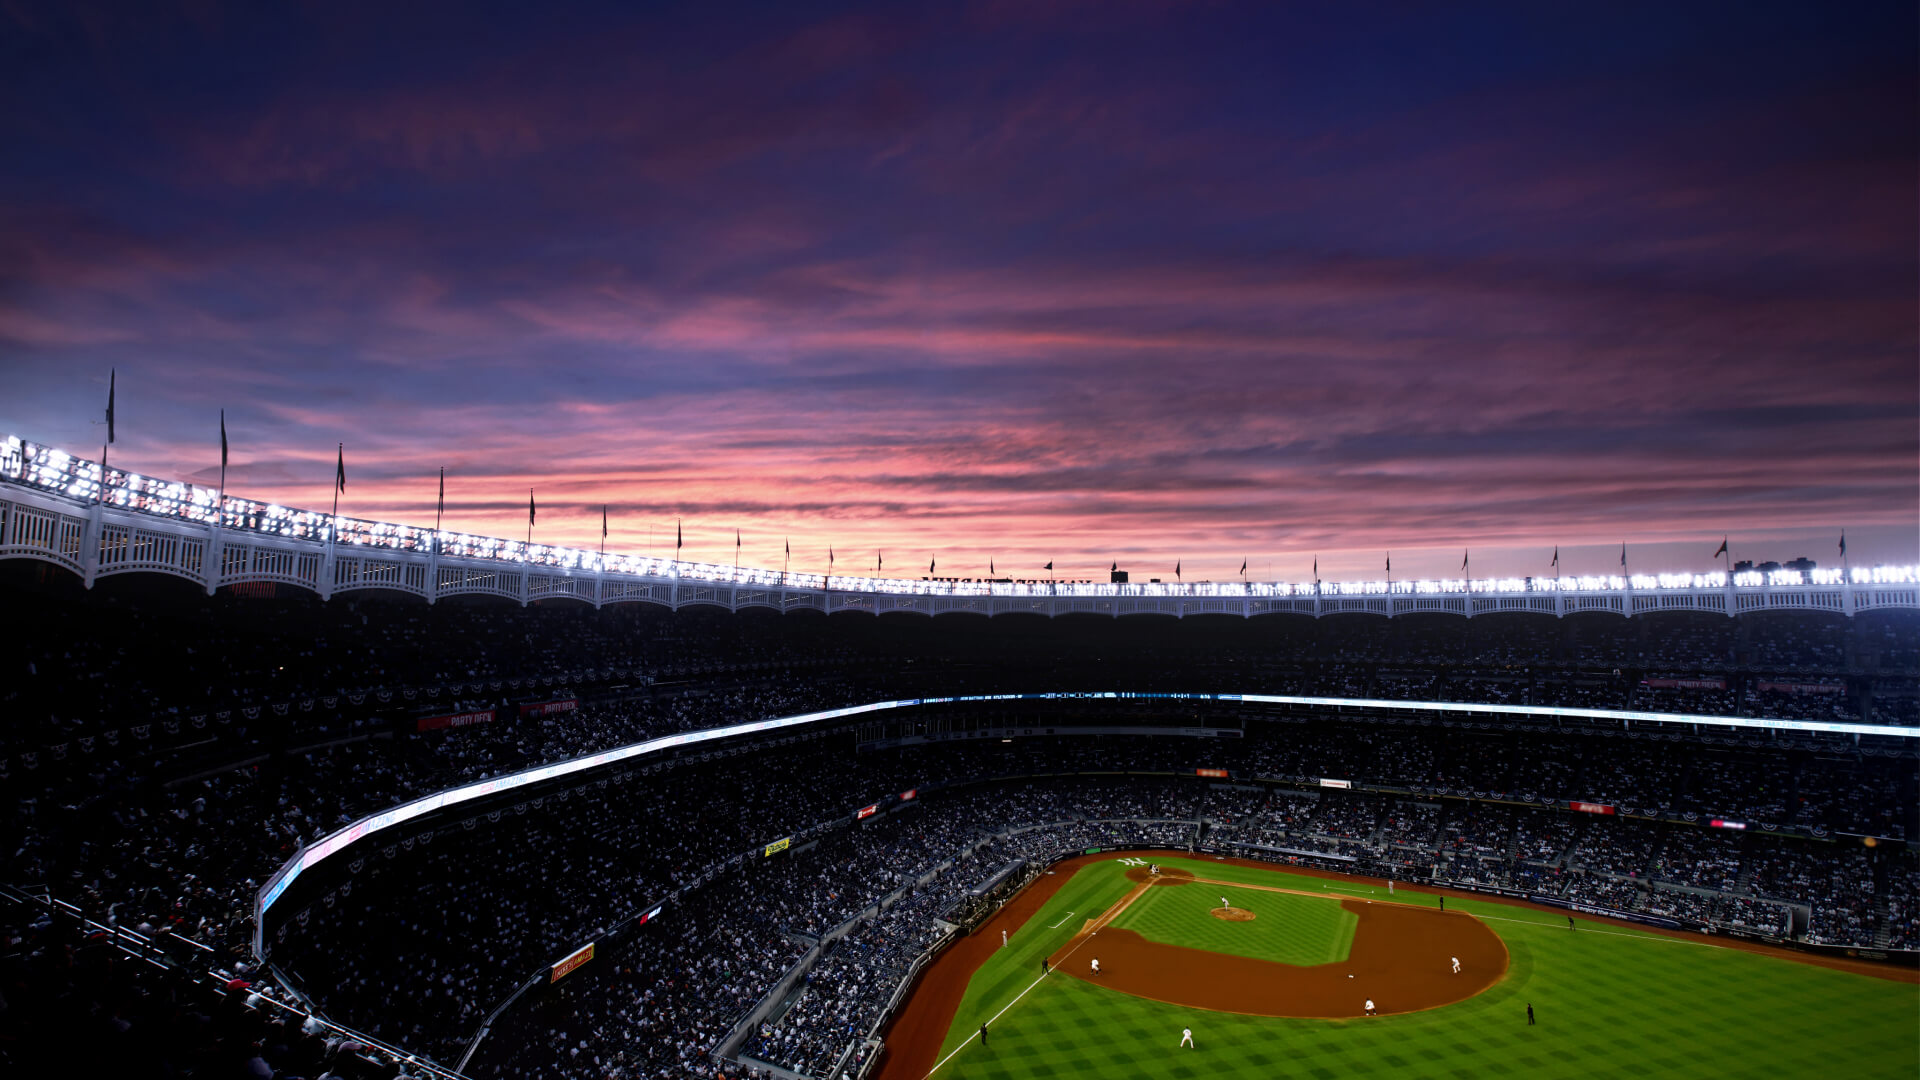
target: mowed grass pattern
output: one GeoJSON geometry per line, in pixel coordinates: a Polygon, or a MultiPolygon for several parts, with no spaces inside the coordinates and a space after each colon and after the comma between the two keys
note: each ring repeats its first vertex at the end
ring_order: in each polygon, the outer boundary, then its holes
{"type": "Polygon", "coordinates": [[[1359,917],[1343,909],[1337,898],[1303,897],[1288,894],[1195,883],[1177,886],[1156,885],[1131,904],[1111,925],[1135,931],[1143,937],[1161,943],[1300,966],[1311,966],[1337,962],[1347,957],[1359,917]],[[1239,922],[1222,920],[1212,915],[1224,891],[1232,906],[1254,913],[1255,920],[1239,922]]]}
{"type": "MultiPolygon", "coordinates": [[[[1448,907],[1482,915],[1509,946],[1509,977],[1477,998],[1428,1012],[1354,1020],[1284,1020],[1204,1012],[1147,1001],[1077,979],[1047,977],[993,1023],[987,1048],[975,1040],[942,1065],[936,1077],[972,1080],[1087,1077],[1310,1077],[1319,1080],[1414,1077],[1466,1080],[1481,1077],[1781,1077],[1786,1076],[1913,1077],[1920,1067],[1920,987],[1588,922],[1569,932],[1563,915],[1451,898],[1448,907]],[[1177,1047],[1182,1027],[1194,1029],[1198,1049],[1177,1047]],[[1540,1024],[1527,1027],[1524,1007],[1534,1004],[1540,1024]]],[[[1127,890],[1116,863],[1090,865],[975,976],[942,1052],[943,1057],[1037,978],[1039,959],[1127,890]],[[1076,911],[1069,921],[1049,931],[1067,909],[1076,911]]],[[[1238,874],[1292,887],[1367,895],[1367,888],[1268,871],[1236,870],[1197,860],[1177,864],[1218,879],[1238,874]]],[[[1398,899],[1433,905],[1434,898],[1402,894],[1398,899]]]]}

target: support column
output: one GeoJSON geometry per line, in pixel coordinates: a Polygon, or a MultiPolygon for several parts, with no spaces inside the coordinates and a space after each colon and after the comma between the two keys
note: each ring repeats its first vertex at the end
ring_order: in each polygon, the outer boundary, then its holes
{"type": "MultiPolygon", "coordinates": [[[[103,536],[103,518],[104,504],[97,500],[89,507],[81,552],[83,584],[88,589],[92,588],[98,573],[100,558],[100,547],[103,536]]],[[[56,518],[56,537],[58,527],[56,518]]]]}
{"type": "Polygon", "coordinates": [[[206,593],[210,596],[215,595],[218,588],[220,571],[223,563],[224,531],[216,515],[216,521],[210,526],[206,560],[203,570],[206,581],[206,593]]]}

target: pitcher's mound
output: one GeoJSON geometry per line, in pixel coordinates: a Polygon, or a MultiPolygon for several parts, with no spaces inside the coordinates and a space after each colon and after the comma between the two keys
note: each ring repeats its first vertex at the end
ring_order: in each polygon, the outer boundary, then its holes
{"type": "Polygon", "coordinates": [[[1215,918],[1227,921],[1253,921],[1256,917],[1253,912],[1235,907],[1213,908],[1209,913],[1215,918]]]}

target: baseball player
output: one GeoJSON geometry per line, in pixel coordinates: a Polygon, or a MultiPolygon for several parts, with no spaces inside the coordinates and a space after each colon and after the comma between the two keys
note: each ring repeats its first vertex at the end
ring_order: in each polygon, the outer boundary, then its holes
{"type": "Polygon", "coordinates": [[[1180,1046],[1194,1048],[1193,1034],[1190,1028],[1183,1028],[1183,1031],[1180,1046]]]}
{"type": "Polygon", "coordinates": [[[1220,899],[1222,908],[1230,908],[1231,906],[1227,897],[1223,895],[1220,899]]]}
{"type": "Polygon", "coordinates": [[[1002,931],[1003,947],[1006,947],[1008,943],[1008,932],[1003,929],[1002,931]]]}
{"type": "Polygon", "coordinates": [[[1461,973],[1461,963],[1458,957],[1452,957],[1452,973],[1457,974],[1461,973]]]}
{"type": "Polygon", "coordinates": [[[1096,977],[1100,975],[1100,965],[1097,958],[1093,958],[1091,961],[1091,969],[1092,975],[1096,977]]]}
{"type": "Polygon", "coordinates": [[[1372,999],[1366,999],[1365,1004],[1364,1011],[1367,1016],[1377,1015],[1375,1003],[1372,999]]]}
{"type": "Polygon", "coordinates": [[[980,1040],[983,1048],[987,1046],[988,1042],[988,1028],[984,1022],[979,1029],[980,1040]]]}

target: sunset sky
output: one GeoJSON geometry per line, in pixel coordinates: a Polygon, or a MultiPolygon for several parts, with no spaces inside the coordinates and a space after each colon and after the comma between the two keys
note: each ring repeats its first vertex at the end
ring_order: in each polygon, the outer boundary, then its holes
{"type": "Polygon", "coordinates": [[[1855,562],[1920,562],[1920,282],[1913,3],[1503,5],[1044,3],[817,5],[187,4],[180,9],[0,0],[0,431],[97,457],[109,369],[118,369],[116,464],[162,477],[217,478],[217,410],[227,410],[234,493],[324,509],[340,442],[350,472],[343,513],[430,525],[437,468],[448,469],[448,527],[520,537],[530,486],[540,499],[539,541],[598,544],[601,505],[610,503],[616,549],[666,551],[682,517],[691,558],[752,563],[821,569],[830,544],[847,572],[884,551],[888,573],[1033,574],[1092,575],[1116,561],[1141,576],[1284,578],[1378,576],[1391,549],[1397,576],[1454,575],[1471,547],[1475,574],[1542,573],[1556,543],[1572,571],[1609,572],[1628,540],[1638,569],[1706,569],[1723,534],[1740,557],[1836,559],[1842,527],[1855,562]]]}

